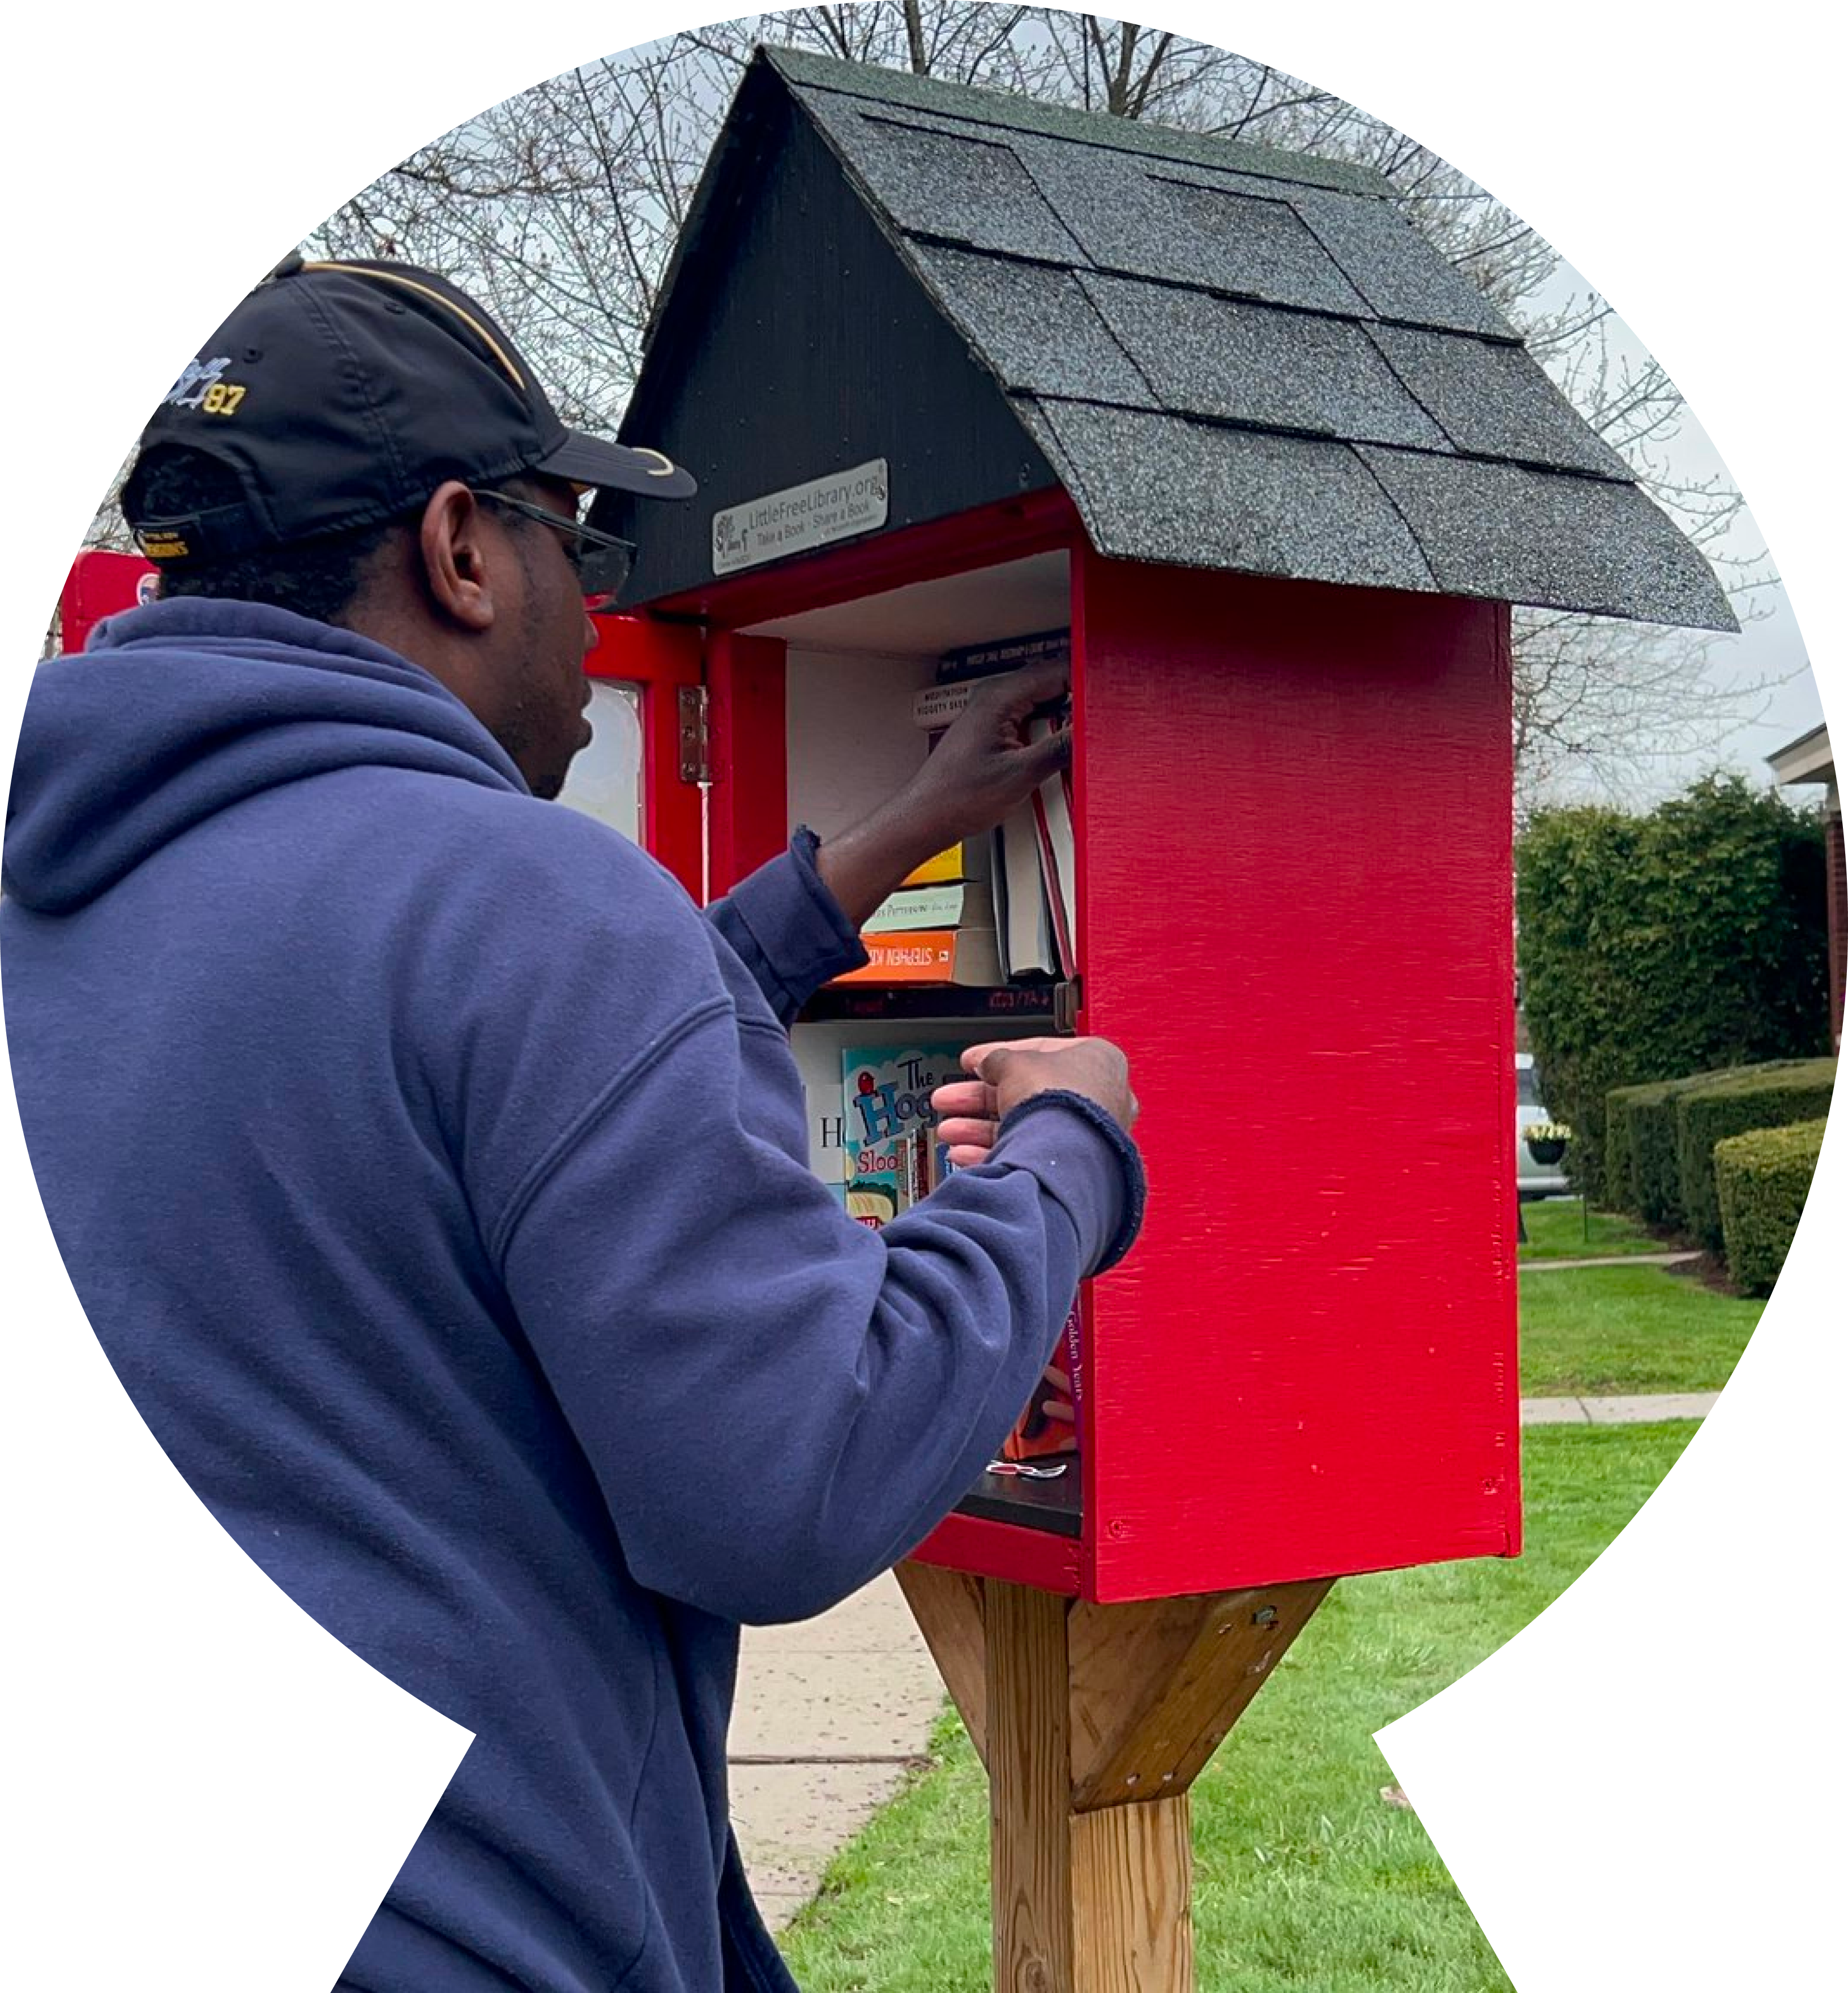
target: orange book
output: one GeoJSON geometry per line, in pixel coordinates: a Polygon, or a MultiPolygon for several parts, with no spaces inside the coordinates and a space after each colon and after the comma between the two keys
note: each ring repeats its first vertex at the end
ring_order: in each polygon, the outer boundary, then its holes
{"type": "Polygon", "coordinates": [[[1002,980],[994,935],[991,929],[964,928],[867,935],[861,938],[871,957],[867,965],[835,979],[836,982],[880,984],[947,983],[981,986],[998,985],[1002,980]]]}

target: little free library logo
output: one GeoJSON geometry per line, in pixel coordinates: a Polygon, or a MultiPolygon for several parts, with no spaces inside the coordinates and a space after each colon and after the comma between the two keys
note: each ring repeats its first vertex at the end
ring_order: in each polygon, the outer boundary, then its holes
{"type": "Polygon", "coordinates": [[[878,529],[888,517],[887,463],[876,459],[860,466],[716,511],[712,520],[712,558],[714,574],[721,576],[878,529]]]}

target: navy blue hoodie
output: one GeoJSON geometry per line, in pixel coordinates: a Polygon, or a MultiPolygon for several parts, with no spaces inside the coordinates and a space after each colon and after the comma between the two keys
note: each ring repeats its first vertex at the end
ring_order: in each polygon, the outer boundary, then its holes
{"type": "Polygon", "coordinates": [[[341,1982],[371,1993],[772,1993],[790,1983],[750,1903],[727,1824],[724,1752],[740,1622],[800,1619],[828,1606],[909,1550],[976,1479],[1047,1362],[1078,1279],[1126,1249],[1141,1205],[1135,1155],[1105,1116],[1061,1096],[1020,1109],[987,1161],[876,1234],[851,1222],[808,1168],[804,1106],[784,1027],[816,985],[863,957],[803,837],[704,918],[661,867],[606,827],[531,796],[500,747],[433,678],[370,641],[272,609],[174,600],[113,620],[84,655],[40,666],[28,706],[9,812],[0,930],[7,1028],[22,1123],[51,1226],[90,1322],[153,1434],[224,1527],[289,1596],[365,1660],[477,1736],[341,1982]]]}

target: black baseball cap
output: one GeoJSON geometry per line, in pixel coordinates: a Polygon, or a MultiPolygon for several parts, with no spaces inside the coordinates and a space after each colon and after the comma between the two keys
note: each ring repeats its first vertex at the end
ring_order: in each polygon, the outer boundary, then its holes
{"type": "Polygon", "coordinates": [[[240,503],[169,518],[142,514],[132,473],[124,491],[124,513],[144,555],[164,566],[213,560],[380,523],[413,511],[446,479],[490,486],[531,472],[588,487],[682,500],[697,490],[693,477],[660,453],[566,429],[514,343],[480,305],[439,275],[412,265],[382,261],[310,261],[291,255],[243,300],[182,374],[142,433],[140,451],[174,443],[203,453],[234,473],[243,494],[240,503]]]}

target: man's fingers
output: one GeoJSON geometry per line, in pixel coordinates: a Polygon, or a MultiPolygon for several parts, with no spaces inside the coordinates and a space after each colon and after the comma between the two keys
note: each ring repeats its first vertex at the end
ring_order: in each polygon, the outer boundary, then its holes
{"type": "Polygon", "coordinates": [[[958,1148],[979,1148],[984,1154],[992,1147],[998,1134],[998,1123],[990,1117],[961,1116],[940,1120],[936,1128],[936,1139],[950,1152],[953,1162],[958,1148]]]}
{"type": "Polygon", "coordinates": [[[996,1118],[996,1102],[993,1089],[978,1078],[946,1082],[934,1089],[931,1096],[932,1109],[938,1116],[972,1116],[989,1121],[996,1118]]]}
{"type": "Polygon", "coordinates": [[[1035,784],[1050,778],[1071,764],[1073,751],[1073,737],[1070,728],[1060,728],[1020,750],[1023,761],[1027,764],[1035,784]]]}
{"type": "Polygon", "coordinates": [[[1056,661],[1040,663],[990,679],[982,689],[982,695],[997,703],[1009,713],[1023,719],[1034,707],[1061,697],[1070,689],[1070,666],[1056,661]]]}

